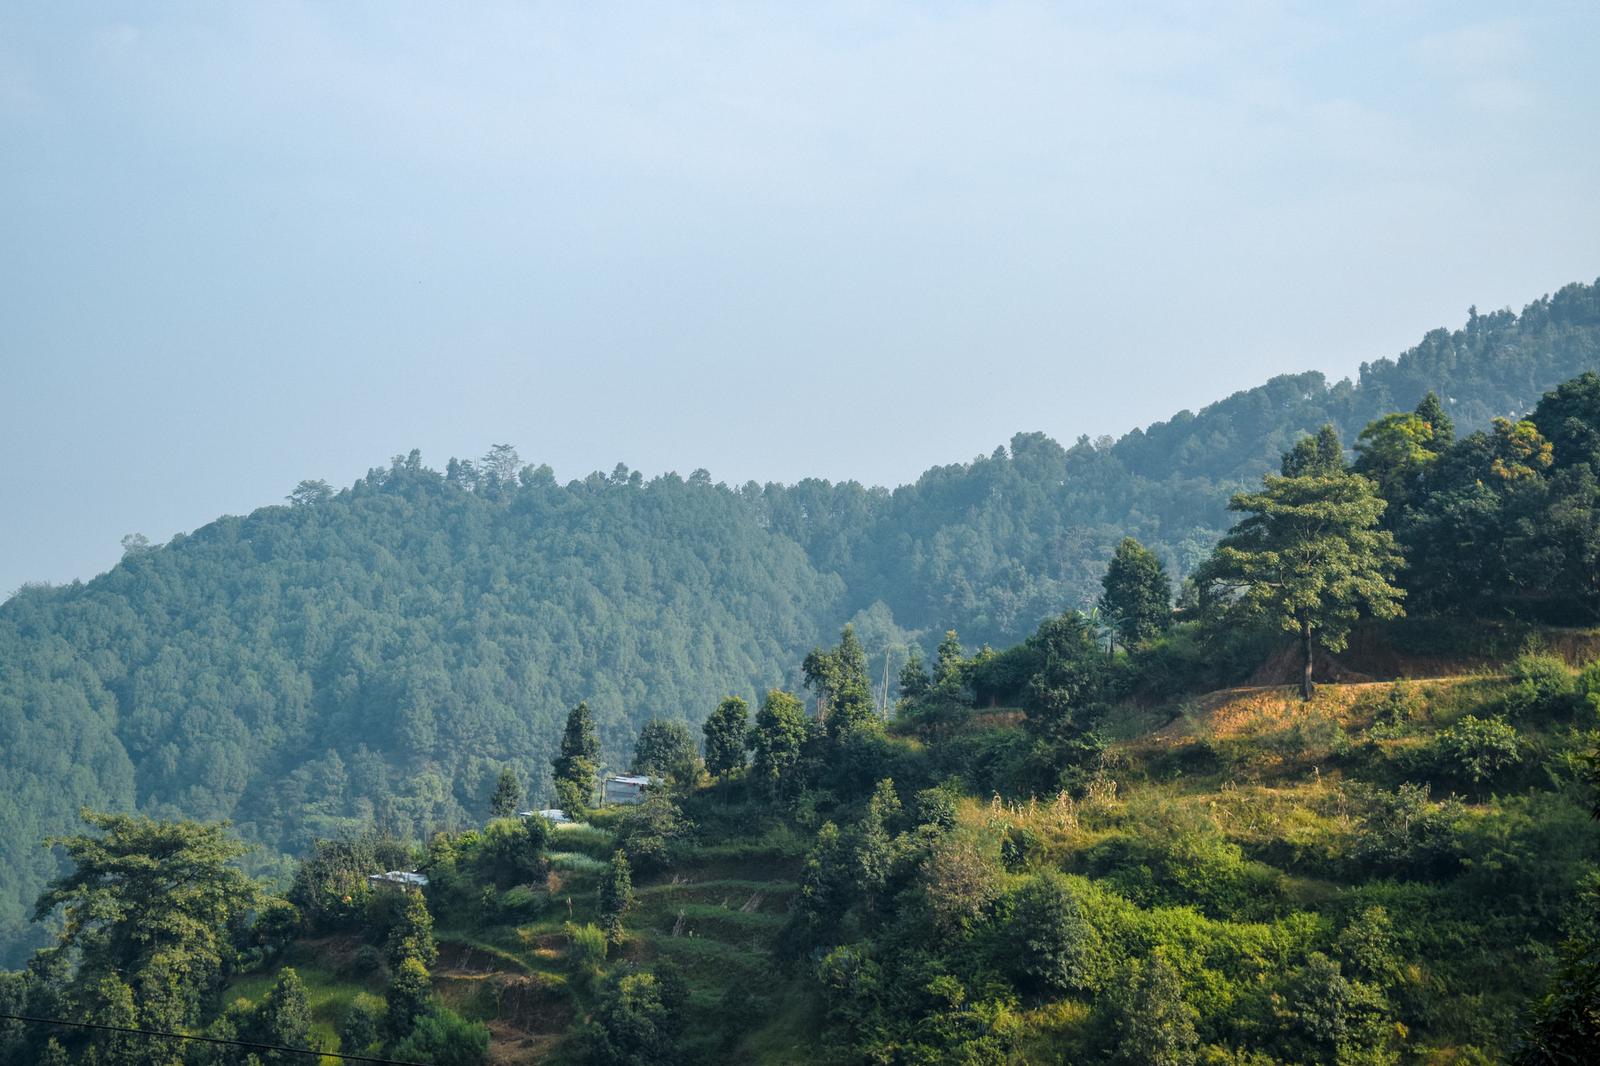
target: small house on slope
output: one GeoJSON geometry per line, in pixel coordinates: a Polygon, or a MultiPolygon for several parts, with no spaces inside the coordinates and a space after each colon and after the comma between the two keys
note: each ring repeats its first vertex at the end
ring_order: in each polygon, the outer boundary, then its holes
{"type": "Polygon", "coordinates": [[[603,784],[602,805],[636,805],[642,802],[647,788],[654,784],[659,783],[657,779],[643,775],[618,775],[607,777],[603,784]]]}

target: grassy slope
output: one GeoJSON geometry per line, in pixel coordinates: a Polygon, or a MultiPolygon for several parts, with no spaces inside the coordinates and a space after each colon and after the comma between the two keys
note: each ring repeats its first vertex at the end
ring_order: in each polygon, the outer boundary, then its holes
{"type": "MultiPolygon", "coordinates": [[[[1412,964],[1406,981],[1428,1017],[1416,1038],[1429,1062],[1466,1062],[1461,1047],[1502,1047],[1530,990],[1542,985],[1549,953],[1526,950],[1527,924],[1517,921],[1518,899],[1503,899],[1504,916],[1464,910],[1467,891],[1495,892],[1494,870],[1472,869],[1452,880],[1401,885],[1351,874],[1346,857],[1363,829],[1350,799],[1356,786],[1392,787],[1407,776],[1407,760],[1466,713],[1486,713],[1508,689],[1504,675],[1483,672],[1397,682],[1413,710],[1402,730],[1373,730],[1374,715],[1394,688],[1390,683],[1326,684],[1308,705],[1283,686],[1229,689],[1173,706],[1123,708],[1111,771],[1117,785],[1076,803],[1007,804],[968,799],[961,818],[990,832],[1026,825],[1044,842],[1044,860],[1128,898],[1129,922],[1192,921],[1192,911],[1106,867],[1105,856],[1129,841],[1162,840],[1178,830],[1240,847],[1246,861],[1278,878],[1281,895],[1275,915],[1204,914],[1204,935],[1220,942],[1274,942],[1302,916],[1332,916],[1374,902],[1427,914],[1428,936],[1401,935],[1412,964]],[[1440,995],[1445,986],[1475,990],[1465,995],[1440,995]]],[[[802,1064],[815,1059],[821,1019],[804,977],[785,977],[773,963],[772,946],[794,891],[803,839],[726,841],[694,851],[670,871],[636,880],[638,903],[629,920],[630,940],[605,963],[608,970],[672,958],[692,987],[686,1040],[707,1060],[802,1064]],[[721,1041],[722,997],[738,987],[756,992],[755,1021],[732,1047],[721,1041]]],[[[543,911],[527,920],[436,930],[442,948],[435,989],[459,1011],[490,1024],[496,1063],[561,1061],[563,1035],[590,1003],[598,978],[568,968],[564,923],[595,921],[595,890],[611,845],[604,814],[596,828],[561,834],[543,911]]],[[[1558,840],[1565,871],[1599,857],[1578,806],[1541,788],[1539,761],[1559,757],[1574,724],[1555,721],[1523,731],[1532,751],[1524,771],[1507,783],[1513,797],[1467,796],[1466,818],[1484,837],[1502,836],[1505,863],[1558,840]]],[[[330,1042],[341,1010],[360,988],[337,964],[350,945],[298,944],[290,958],[311,990],[320,1034],[330,1042]]],[[[1031,1007],[1023,1062],[1059,1054],[1083,1032],[1090,1006],[1065,1000],[1031,1007]]],[[[1018,716],[1001,710],[975,717],[973,729],[1016,729],[1018,716]]],[[[254,997],[266,991],[271,976],[242,977],[231,992],[254,997]]]]}

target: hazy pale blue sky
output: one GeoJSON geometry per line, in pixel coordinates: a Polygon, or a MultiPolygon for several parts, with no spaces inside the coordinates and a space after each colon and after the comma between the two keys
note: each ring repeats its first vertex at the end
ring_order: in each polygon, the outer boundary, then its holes
{"type": "Polygon", "coordinates": [[[306,4],[0,2],[0,596],[27,580],[85,578],[115,562],[124,532],[156,538],[279,499],[302,477],[347,482],[413,446],[434,466],[506,440],[565,479],[623,461],[648,473],[705,467],[729,482],[823,476],[897,484],[931,465],[987,452],[1018,430],[1115,434],[1292,369],[1344,374],[1480,307],[1514,306],[1600,271],[1600,97],[1592,63],[1600,31],[1596,4],[1269,4],[306,4]]]}

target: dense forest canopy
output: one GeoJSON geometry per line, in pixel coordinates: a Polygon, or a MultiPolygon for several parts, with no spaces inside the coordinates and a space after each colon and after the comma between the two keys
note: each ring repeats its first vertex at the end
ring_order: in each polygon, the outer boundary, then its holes
{"type": "MultiPolygon", "coordinates": [[[[580,699],[589,701],[606,764],[622,766],[636,726],[647,719],[701,721],[725,695],[799,686],[793,666],[823,633],[854,617],[877,687],[886,649],[931,644],[950,627],[970,642],[1015,643],[1048,617],[1095,602],[1107,561],[1125,536],[1136,536],[1176,578],[1193,572],[1229,524],[1228,497],[1255,485],[1297,438],[1329,422],[1350,442],[1373,420],[1437,392],[1462,435],[1531,410],[1543,392],[1600,364],[1600,284],[1570,286],[1523,309],[1472,316],[1462,330],[1432,332],[1414,349],[1331,386],[1317,373],[1290,375],[1121,438],[1063,446],[1041,434],[1020,434],[990,456],[935,469],[896,491],[819,480],[728,488],[701,471],[646,479],[624,467],[563,485],[501,445],[481,460],[430,470],[414,452],[340,490],[306,481],[282,505],[223,519],[157,548],[130,537],[122,564],[90,583],[22,589],[0,608],[0,955],[9,962],[40,935],[27,924],[32,902],[58,865],[37,841],[72,827],[79,807],[234,821],[268,871],[319,838],[376,822],[404,836],[466,821],[510,765],[538,802],[550,795],[549,765],[563,715],[580,699]]],[[[1411,535],[1427,537],[1423,506],[1411,535]]]]}

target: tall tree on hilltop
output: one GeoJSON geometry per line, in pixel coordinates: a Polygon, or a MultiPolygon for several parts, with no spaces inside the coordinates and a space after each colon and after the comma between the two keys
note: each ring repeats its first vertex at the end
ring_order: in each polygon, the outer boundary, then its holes
{"type": "Polygon", "coordinates": [[[1127,649],[1158,635],[1171,621],[1171,585],[1163,564],[1133,537],[1125,537],[1117,547],[1103,580],[1099,608],[1111,620],[1115,633],[1127,649]]]}
{"type": "Polygon", "coordinates": [[[933,685],[959,689],[963,682],[962,671],[965,661],[961,641],[955,629],[946,631],[936,650],[933,677],[933,685]]]}
{"type": "Polygon", "coordinates": [[[705,763],[707,771],[725,780],[735,771],[743,767],[749,742],[748,705],[741,697],[730,696],[722,700],[703,725],[705,763]]]}
{"type": "Polygon", "coordinates": [[[596,784],[600,746],[592,717],[586,702],[580,702],[568,715],[558,755],[552,762],[556,793],[562,808],[571,811],[582,810],[590,805],[596,784]]]}
{"type": "Polygon", "coordinates": [[[1264,617],[1298,636],[1302,652],[1301,697],[1309,700],[1313,694],[1314,644],[1336,652],[1344,647],[1350,626],[1364,612],[1380,619],[1400,616],[1403,591],[1391,583],[1401,560],[1392,534],[1377,527],[1386,504],[1366,477],[1349,473],[1328,458],[1339,454],[1336,436],[1329,445],[1319,437],[1312,448],[1301,442],[1284,457],[1285,476],[1267,476],[1262,492],[1236,494],[1229,509],[1247,514],[1224,538],[1196,576],[1225,614],[1237,617],[1264,617]]]}

